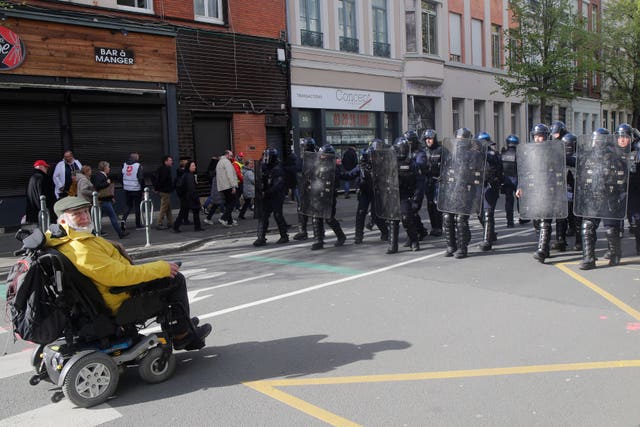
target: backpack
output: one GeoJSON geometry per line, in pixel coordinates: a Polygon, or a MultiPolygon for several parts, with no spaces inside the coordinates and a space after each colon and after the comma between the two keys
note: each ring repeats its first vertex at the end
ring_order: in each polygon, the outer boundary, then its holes
{"type": "MultiPolygon", "coordinates": [[[[30,341],[38,344],[47,344],[54,341],[62,335],[66,324],[66,315],[62,305],[62,297],[58,291],[56,285],[55,274],[52,269],[44,266],[43,259],[53,257],[40,250],[36,249],[27,249],[21,257],[12,267],[7,278],[7,286],[6,303],[14,333],[24,340],[30,341]]],[[[44,238],[37,228],[32,235],[38,233],[44,238]]]]}

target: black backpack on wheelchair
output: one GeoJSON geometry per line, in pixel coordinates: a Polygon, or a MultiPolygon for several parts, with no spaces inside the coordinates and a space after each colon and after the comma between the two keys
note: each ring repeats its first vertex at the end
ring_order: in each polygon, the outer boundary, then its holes
{"type": "Polygon", "coordinates": [[[139,331],[155,320],[167,332],[181,309],[183,314],[185,308],[175,304],[169,305],[165,295],[171,288],[169,278],[131,286],[114,288],[112,292],[129,292],[130,297],[124,301],[115,316],[111,314],[98,290],[90,279],[80,273],[69,259],[55,249],[45,247],[45,236],[38,228],[31,233],[21,231],[15,236],[23,242],[23,248],[15,254],[31,257],[39,270],[40,281],[31,287],[46,289],[47,313],[54,312],[55,325],[44,334],[38,335],[39,345],[30,358],[36,374],[29,379],[32,386],[45,380],[57,386],[51,400],[58,403],[65,395],[78,407],[90,407],[103,403],[114,394],[118,384],[120,373],[129,365],[137,365],[141,378],[148,383],[162,382],[172,376],[175,368],[175,357],[173,353],[171,335],[164,332],[143,335],[139,331]]]}

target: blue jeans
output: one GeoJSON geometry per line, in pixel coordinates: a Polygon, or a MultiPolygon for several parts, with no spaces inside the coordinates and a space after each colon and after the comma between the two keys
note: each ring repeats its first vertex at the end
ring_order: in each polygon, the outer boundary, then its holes
{"type": "Polygon", "coordinates": [[[117,216],[114,209],[112,200],[101,200],[100,203],[102,215],[107,215],[109,218],[113,228],[118,236],[121,236],[121,232],[117,216]]]}

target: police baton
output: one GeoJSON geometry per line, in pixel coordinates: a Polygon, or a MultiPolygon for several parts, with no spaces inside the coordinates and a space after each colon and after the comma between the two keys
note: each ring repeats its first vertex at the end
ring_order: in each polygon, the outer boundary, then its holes
{"type": "Polygon", "coordinates": [[[140,204],[140,209],[142,218],[142,223],[145,228],[146,238],[146,243],[145,247],[151,246],[150,241],[150,228],[153,220],[153,216],[154,210],[153,204],[150,198],[150,188],[145,186],[144,193],[144,197],[140,204]]]}
{"type": "Polygon", "coordinates": [[[98,198],[98,192],[94,191],[92,193],[91,219],[93,226],[94,233],[97,237],[101,235],[101,224],[102,222],[101,211],[98,198]]]}
{"type": "Polygon", "coordinates": [[[40,197],[40,209],[38,213],[38,225],[43,233],[49,228],[50,224],[50,216],[49,211],[46,205],[46,196],[42,195],[40,197]]]}

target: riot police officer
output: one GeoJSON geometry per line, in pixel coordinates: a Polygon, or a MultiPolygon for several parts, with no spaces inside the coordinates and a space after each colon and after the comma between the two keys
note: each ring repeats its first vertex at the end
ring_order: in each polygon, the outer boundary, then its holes
{"type": "Polygon", "coordinates": [[[569,133],[567,128],[564,122],[560,121],[557,121],[553,122],[550,129],[550,133],[551,139],[556,140],[560,140],[568,133],[569,133]]]}
{"type": "Polygon", "coordinates": [[[514,228],[514,212],[515,192],[518,187],[517,164],[517,147],[519,143],[519,138],[515,135],[509,135],[505,141],[507,145],[506,150],[501,154],[501,158],[503,167],[503,172],[504,180],[502,186],[502,191],[505,196],[505,209],[508,228],[514,228]]]}
{"type": "MultiPolygon", "coordinates": [[[[419,214],[425,195],[426,182],[428,171],[428,166],[425,149],[415,129],[404,132],[403,136],[409,141],[411,152],[411,157],[416,168],[416,190],[412,207],[416,229],[418,233],[418,239],[422,240],[429,234],[423,223],[419,214]]],[[[408,238],[404,245],[406,247],[410,247],[411,242],[408,238]]]]}
{"type": "Polygon", "coordinates": [[[560,219],[556,220],[556,241],[552,248],[563,252],[567,246],[566,236],[575,236],[575,243],[573,250],[581,251],[582,249],[580,226],[582,219],[575,216],[573,212],[573,200],[575,188],[576,144],[577,146],[577,139],[575,135],[567,131],[562,137],[561,140],[564,145],[566,157],[567,175],[567,187],[568,217],[565,219],[560,219]]]}
{"type": "MultiPolygon", "coordinates": [[[[451,211],[447,211],[440,203],[437,208],[443,210],[443,230],[447,247],[445,257],[455,256],[459,260],[468,256],[468,245],[471,239],[471,233],[469,227],[469,214],[457,214],[451,211]]],[[[473,153],[469,150],[474,150],[474,142],[476,150],[485,147],[476,141],[471,141],[473,136],[471,132],[468,128],[460,128],[455,132],[454,139],[465,143],[465,145],[458,145],[456,151],[461,150],[455,154],[461,157],[457,159],[458,166],[465,166],[472,157],[479,157],[483,163],[485,161],[484,150],[473,153]],[[480,153],[480,157],[475,155],[480,153]]],[[[467,179],[471,177],[460,177],[461,179],[457,185],[467,186],[467,179]]],[[[445,196],[454,198],[460,196],[456,194],[443,194],[442,191],[439,195],[439,200],[445,196]]],[[[456,177],[452,176],[441,177],[441,179],[456,181],[456,177]]],[[[449,174],[459,175],[461,170],[445,171],[449,174]]],[[[463,189],[457,186],[450,191],[457,192],[463,189]]],[[[477,169],[470,170],[475,177],[477,169]]],[[[479,163],[477,168],[481,170],[482,166],[479,163]]]]}
{"type": "Polygon", "coordinates": [[[640,144],[640,133],[629,125],[623,122],[618,128],[616,135],[618,139],[623,138],[629,138],[632,144],[631,149],[629,167],[630,171],[628,196],[627,215],[631,231],[635,238],[636,255],[640,255],[640,158],[639,154],[640,144]]]}
{"type": "MultiPolygon", "coordinates": [[[[304,152],[317,152],[318,148],[314,138],[308,137],[300,141],[300,156],[297,160],[297,172],[302,173],[304,152]]],[[[308,238],[307,228],[308,220],[308,216],[302,214],[300,201],[298,196],[297,204],[298,220],[298,232],[293,237],[294,240],[307,240],[308,238]]],[[[300,179],[297,180],[300,184],[300,179]]]]}
{"type": "MultiPolygon", "coordinates": [[[[587,147],[580,146],[578,151],[576,177],[576,197],[574,208],[577,214],[582,214],[583,218],[581,227],[583,248],[583,258],[578,267],[583,270],[595,269],[595,254],[596,230],[602,218],[606,230],[609,258],[609,266],[619,265],[622,254],[621,249],[621,236],[623,221],[627,207],[626,203],[628,178],[628,158],[631,145],[631,138],[625,130],[616,136],[614,143],[607,129],[598,128],[593,133],[587,147]]],[[[579,141],[580,144],[586,141],[579,141]]]]}
{"type": "Polygon", "coordinates": [[[360,184],[357,195],[358,201],[355,224],[355,235],[354,244],[361,244],[363,241],[366,216],[371,205],[371,218],[381,231],[381,240],[386,241],[388,237],[386,222],[377,216],[374,206],[374,194],[371,157],[371,151],[378,149],[383,145],[383,141],[376,138],[369,145],[369,146],[361,151],[360,160],[355,172],[360,176],[360,184]]]}
{"type": "Polygon", "coordinates": [[[442,213],[437,208],[437,203],[441,162],[442,151],[442,147],[438,142],[437,133],[432,129],[428,129],[423,132],[422,137],[426,147],[427,175],[425,189],[425,196],[427,200],[427,211],[429,216],[431,227],[430,235],[435,236],[441,236],[443,232],[442,229],[442,213]]]}
{"type": "MultiPolygon", "coordinates": [[[[419,251],[419,237],[415,221],[416,219],[416,195],[418,191],[419,180],[425,178],[418,174],[416,162],[415,158],[411,156],[411,144],[407,138],[403,136],[396,139],[394,143],[394,149],[397,155],[401,221],[408,237],[409,248],[413,251],[419,251]]],[[[399,222],[392,219],[389,223],[389,245],[387,253],[396,253],[398,250],[398,242],[399,222]]]]}
{"type": "MultiPolygon", "coordinates": [[[[563,252],[566,250],[567,244],[566,240],[568,227],[568,218],[560,218],[556,220],[556,241],[551,245],[551,249],[563,252]]],[[[555,121],[552,125],[550,131],[551,139],[564,143],[564,137],[569,133],[563,121],[555,121]]],[[[571,202],[571,192],[568,188],[567,195],[570,204],[571,202]]],[[[571,173],[568,169],[567,174],[567,183],[569,187],[570,180],[569,175],[571,173]]],[[[569,157],[566,161],[570,162],[569,157]]],[[[568,211],[572,211],[570,207],[568,211]]],[[[565,143],[565,150],[567,146],[565,143]]],[[[567,166],[571,166],[568,163],[567,166]]]]}
{"type": "MultiPolygon", "coordinates": [[[[337,190],[339,186],[341,175],[337,167],[335,169],[335,160],[336,152],[331,144],[326,144],[320,148],[318,153],[321,158],[326,157],[326,161],[334,161],[334,181],[331,205],[330,217],[325,219],[327,223],[335,233],[337,240],[334,246],[338,247],[343,245],[346,240],[346,236],[343,231],[339,222],[335,217],[336,212],[337,194],[337,190]]],[[[318,216],[313,216],[313,226],[315,242],[311,245],[311,250],[318,250],[324,248],[324,244],[325,230],[324,226],[325,218],[318,216]]]]}
{"type": "Polygon", "coordinates": [[[487,149],[486,156],[486,162],[484,178],[483,205],[483,211],[479,219],[484,228],[483,233],[483,241],[479,244],[479,248],[483,251],[491,250],[493,242],[498,238],[495,232],[495,210],[499,196],[500,188],[503,181],[503,166],[500,154],[496,151],[496,144],[487,132],[480,132],[476,139],[485,145],[487,149]]]}
{"type": "Polygon", "coordinates": [[[274,148],[264,150],[261,164],[260,185],[257,186],[261,193],[255,195],[261,198],[261,204],[262,210],[260,218],[258,219],[257,234],[257,238],[253,243],[254,246],[262,246],[266,245],[266,232],[270,215],[273,213],[281,238],[275,243],[279,244],[286,243],[290,240],[287,233],[287,227],[283,215],[283,205],[286,194],[286,189],[284,171],[281,164],[278,150],[274,148]]]}

